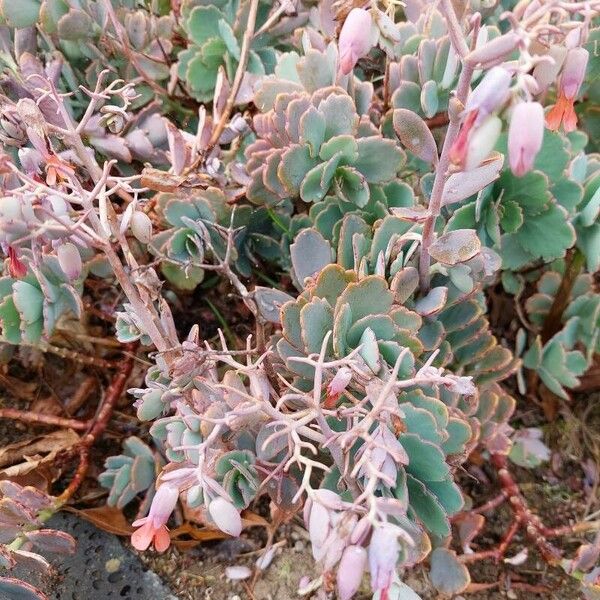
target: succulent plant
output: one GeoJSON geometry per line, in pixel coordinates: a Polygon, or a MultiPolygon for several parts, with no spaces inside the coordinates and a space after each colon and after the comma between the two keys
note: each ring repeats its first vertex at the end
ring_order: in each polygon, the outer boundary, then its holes
{"type": "Polygon", "coordinates": [[[261,259],[277,262],[280,256],[279,239],[282,234],[283,221],[290,221],[283,206],[276,216],[265,208],[254,209],[249,206],[231,207],[225,194],[216,188],[195,191],[187,201],[173,194],[162,193],[157,198],[157,211],[167,229],[155,235],[149,247],[151,251],[163,259],[161,269],[166,278],[175,286],[182,289],[193,289],[204,279],[204,271],[199,265],[205,264],[205,256],[215,251],[222,260],[226,251],[226,230],[231,227],[235,230],[233,253],[231,259],[236,270],[243,276],[250,276],[252,265],[257,265],[261,259]]]}
{"type": "Polygon", "coordinates": [[[227,492],[231,498],[235,507],[239,509],[246,508],[256,496],[259,488],[259,480],[257,472],[254,466],[256,459],[254,454],[248,450],[235,450],[222,455],[218,460],[215,466],[215,470],[218,480],[227,492]]]}
{"type": "Polygon", "coordinates": [[[40,264],[35,266],[30,260],[30,271],[25,277],[18,279],[11,277],[0,277],[0,329],[3,340],[12,344],[36,344],[43,338],[51,335],[58,321],[64,314],[71,313],[77,317],[81,316],[82,306],[81,296],[82,288],[82,278],[74,282],[63,272],[58,257],[51,255],[44,255],[40,264]]]}
{"type": "MultiPolygon", "coordinates": [[[[178,71],[179,78],[185,82],[192,95],[202,101],[212,100],[220,71],[223,70],[228,80],[233,81],[240,58],[242,40],[247,24],[249,3],[238,0],[222,0],[218,2],[209,2],[202,0],[187,0],[182,7],[183,27],[189,41],[188,47],[179,54],[178,71]]],[[[267,36],[259,37],[252,44],[249,54],[247,69],[242,86],[242,92],[238,97],[238,102],[247,103],[252,99],[252,84],[259,77],[272,72],[276,59],[276,54],[267,36]]],[[[262,0],[259,6],[256,31],[266,19],[271,4],[262,0]]]]}
{"type": "MultiPolygon", "coordinates": [[[[16,567],[20,575],[25,571],[28,575],[28,581],[32,580],[31,573],[47,575],[51,567],[49,562],[40,553],[73,554],[76,549],[75,539],[68,533],[43,526],[45,522],[52,514],[56,499],[31,486],[23,486],[8,480],[3,480],[0,484],[0,565],[4,573],[16,567]]],[[[39,590],[29,583],[15,577],[0,576],[0,593],[3,597],[12,598],[17,597],[39,599],[46,597],[39,590]]]]}
{"type": "MultiPolygon", "coordinates": [[[[377,373],[382,360],[392,366],[404,346],[409,347],[417,361],[426,359],[435,351],[435,365],[446,365],[472,376],[481,384],[504,378],[518,367],[509,351],[497,344],[485,317],[485,301],[479,289],[481,283],[493,273],[499,261],[485,249],[480,254],[476,245],[458,261],[447,249],[455,245],[468,247],[473,239],[473,232],[463,231],[439,240],[432,253],[441,261],[433,280],[431,293],[421,298],[415,298],[418,280],[415,268],[410,264],[415,224],[397,216],[388,216],[371,227],[357,215],[344,216],[340,228],[335,253],[330,243],[315,229],[303,230],[291,247],[292,272],[299,287],[308,286],[296,301],[287,303],[282,310],[283,339],[278,342],[279,353],[285,358],[317,352],[329,327],[334,333],[327,356],[337,357],[344,356],[359,345],[368,343],[365,359],[377,373]],[[312,326],[308,317],[301,317],[301,311],[318,315],[315,319],[316,331],[308,333],[304,328],[312,326]],[[360,310],[353,309],[352,302],[360,302],[360,310]],[[306,285],[307,278],[318,278],[306,285]],[[335,254],[337,263],[331,265],[335,254]]],[[[304,364],[287,361],[288,367],[299,375],[310,371],[304,364]]]]}
{"type": "Polygon", "coordinates": [[[394,180],[404,160],[404,154],[393,140],[384,139],[368,121],[359,117],[351,97],[338,87],[323,88],[311,96],[305,93],[278,94],[273,110],[255,117],[254,124],[259,139],[246,149],[247,167],[251,180],[247,193],[249,200],[255,204],[273,206],[286,199],[299,199],[308,203],[320,202],[330,192],[349,205],[362,208],[368,204],[371,194],[371,187],[389,183],[394,180]]]}
{"type": "MultiPolygon", "coordinates": [[[[526,335],[523,331],[519,340],[520,350],[524,352],[523,363],[525,367],[536,371],[548,389],[563,398],[569,398],[565,388],[576,388],[580,382],[579,378],[591,364],[593,357],[600,349],[600,299],[594,288],[593,278],[590,274],[584,273],[575,278],[570,294],[565,303],[566,307],[561,316],[561,320],[556,333],[543,344],[540,335],[533,335],[531,344],[525,352],[526,335]]],[[[537,281],[537,292],[528,297],[525,307],[529,320],[541,332],[547,320],[564,276],[564,261],[555,261],[556,270],[546,271],[537,281]]]]}
{"type": "Polygon", "coordinates": [[[160,465],[154,452],[141,440],[135,436],[131,436],[123,442],[124,450],[123,454],[109,457],[105,462],[105,470],[99,475],[98,480],[101,485],[109,490],[107,505],[123,508],[140,494],[145,493],[144,505],[151,501],[154,494],[154,487],[158,469],[160,465]]]}

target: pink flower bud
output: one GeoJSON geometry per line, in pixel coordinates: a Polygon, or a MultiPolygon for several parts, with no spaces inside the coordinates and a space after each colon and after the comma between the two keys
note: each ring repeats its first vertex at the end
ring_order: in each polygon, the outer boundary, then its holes
{"type": "Polygon", "coordinates": [[[484,66],[490,66],[503,61],[516,49],[520,42],[520,38],[518,34],[514,32],[510,32],[495,38],[481,46],[475,49],[466,56],[466,61],[473,65],[480,64],[484,66]]]}
{"type": "Polygon", "coordinates": [[[132,233],[141,243],[146,244],[150,242],[152,235],[152,223],[149,217],[144,212],[138,211],[134,211],[131,217],[131,222],[130,224],[132,233]]]}
{"type": "Polygon", "coordinates": [[[59,265],[69,280],[76,280],[81,275],[82,269],[82,260],[79,252],[77,248],[74,244],[68,242],[64,244],[61,244],[57,249],[57,254],[59,265]]]}
{"type": "Polygon", "coordinates": [[[507,99],[512,76],[507,70],[501,67],[495,67],[488,71],[475,89],[471,93],[468,97],[465,107],[465,114],[474,111],[478,111],[478,115],[475,124],[476,125],[502,105],[507,99]]]}
{"type": "Polygon", "coordinates": [[[372,589],[374,593],[378,591],[388,590],[392,582],[396,569],[396,565],[400,549],[396,533],[393,527],[384,525],[385,526],[376,527],[371,538],[368,555],[372,589]]]}
{"type": "Polygon", "coordinates": [[[536,65],[533,71],[533,75],[541,89],[545,89],[556,81],[561,68],[566,58],[568,50],[562,46],[556,45],[552,45],[536,65]]]}
{"type": "Polygon", "coordinates": [[[516,176],[521,177],[532,169],[536,157],[542,145],[544,133],[544,112],[542,106],[536,102],[522,102],[514,107],[511,117],[508,138],[508,151],[511,170],[516,176]]]}
{"type": "Polygon", "coordinates": [[[366,549],[360,546],[353,545],[347,547],[344,551],[338,567],[337,576],[337,585],[339,600],[350,600],[358,590],[360,586],[367,561],[367,554],[366,549]]]}
{"type": "Polygon", "coordinates": [[[502,121],[496,116],[492,115],[487,117],[470,135],[466,151],[464,162],[464,170],[468,171],[473,169],[480,165],[489,155],[495,146],[501,131],[502,125],[502,121]]]}
{"type": "Polygon", "coordinates": [[[341,395],[348,385],[352,378],[352,370],[346,367],[341,367],[327,387],[327,397],[324,403],[324,408],[334,408],[341,395]]]}
{"type": "Polygon", "coordinates": [[[221,497],[218,497],[211,501],[208,507],[208,511],[216,526],[222,531],[234,537],[240,536],[242,528],[242,521],[239,513],[232,503],[221,497]]]}
{"type": "Polygon", "coordinates": [[[339,37],[340,69],[341,73],[345,75],[350,73],[359,59],[367,55],[373,45],[372,26],[372,20],[369,12],[360,8],[354,8],[349,13],[342,27],[339,37]]]}

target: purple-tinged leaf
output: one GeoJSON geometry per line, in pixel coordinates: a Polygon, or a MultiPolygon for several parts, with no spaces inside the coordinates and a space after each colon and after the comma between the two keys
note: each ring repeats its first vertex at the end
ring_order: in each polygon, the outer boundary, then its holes
{"type": "Polygon", "coordinates": [[[448,288],[441,286],[431,289],[427,295],[416,301],[415,308],[416,312],[422,316],[429,316],[438,312],[444,308],[448,294],[448,288]]]}
{"type": "Polygon", "coordinates": [[[467,171],[463,171],[450,175],[445,184],[442,197],[442,205],[446,205],[456,203],[476,194],[494,181],[499,177],[499,172],[503,165],[504,159],[503,155],[499,153],[494,153],[477,168],[467,171]]]}
{"type": "Polygon", "coordinates": [[[459,561],[454,551],[440,547],[431,552],[431,568],[429,576],[434,587],[441,593],[450,596],[460,593],[466,589],[470,582],[470,576],[467,567],[459,561]]]}
{"type": "Polygon", "coordinates": [[[29,532],[25,534],[28,540],[39,549],[46,552],[65,554],[74,554],[76,547],[76,543],[73,537],[67,533],[50,529],[41,529],[35,531],[29,532]]]}
{"type": "Polygon", "coordinates": [[[12,578],[0,577],[0,597],[12,600],[48,600],[47,596],[33,586],[18,579],[12,578]]]}
{"type": "Polygon", "coordinates": [[[465,262],[469,260],[478,254],[481,248],[481,243],[475,230],[467,229],[460,229],[446,233],[441,236],[430,246],[429,251],[431,257],[442,264],[449,265],[454,265],[465,262]]]}
{"type": "Polygon", "coordinates": [[[436,143],[431,132],[422,118],[411,110],[401,108],[394,110],[393,116],[393,127],[401,142],[406,148],[420,159],[429,163],[436,163],[438,158],[436,143]]]}
{"type": "Polygon", "coordinates": [[[430,214],[428,210],[423,207],[417,206],[412,207],[395,207],[391,208],[391,212],[396,216],[403,220],[418,223],[422,223],[427,220],[430,214]]]}
{"type": "Polygon", "coordinates": [[[9,525],[15,526],[28,524],[36,522],[35,513],[30,510],[25,506],[9,497],[5,497],[0,500],[0,526],[9,525]]]}
{"type": "Polygon", "coordinates": [[[51,564],[42,556],[33,552],[22,550],[13,550],[13,556],[19,567],[44,572],[51,568],[51,564]]]}
{"type": "Polygon", "coordinates": [[[53,502],[53,498],[31,486],[23,487],[9,480],[0,480],[0,492],[5,496],[14,500],[18,500],[19,503],[26,506],[32,511],[37,512],[50,506],[53,502]]]}

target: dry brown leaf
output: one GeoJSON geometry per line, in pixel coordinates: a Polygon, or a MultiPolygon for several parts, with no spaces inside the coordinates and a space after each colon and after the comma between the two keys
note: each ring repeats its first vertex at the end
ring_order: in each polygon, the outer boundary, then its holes
{"type": "Polygon", "coordinates": [[[79,440],[79,436],[74,430],[68,429],[62,429],[47,434],[38,436],[32,439],[17,442],[0,448],[0,467],[5,467],[36,456],[45,455],[51,453],[55,455],[58,451],[68,448],[76,444],[79,440]]]}
{"type": "Polygon", "coordinates": [[[80,510],[72,507],[64,507],[66,511],[71,512],[93,524],[98,528],[109,533],[121,536],[129,536],[133,533],[134,529],[128,521],[121,510],[115,507],[104,506],[100,507],[80,510]]]}

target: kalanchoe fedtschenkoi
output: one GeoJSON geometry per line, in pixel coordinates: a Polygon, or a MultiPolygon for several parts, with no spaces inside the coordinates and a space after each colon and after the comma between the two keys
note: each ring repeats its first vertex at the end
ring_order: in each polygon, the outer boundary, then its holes
{"type": "Polygon", "coordinates": [[[544,118],[543,107],[537,102],[520,102],[512,110],[508,139],[508,153],[512,173],[519,177],[530,171],[542,144],[544,132],[544,118]]]}
{"type": "Polygon", "coordinates": [[[140,528],[132,534],[131,541],[133,546],[139,550],[146,550],[152,543],[157,552],[163,552],[170,546],[170,538],[166,524],[177,503],[179,496],[179,491],[176,487],[166,483],[162,483],[158,488],[152,502],[148,516],[134,521],[133,526],[140,528]]]}
{"type": "Polygon", "coordinates": [[[501,122],[493,114],[507,101],[512,76],[505,68],[497,66],[491,69],[468,96],[463,113],[463,120],[460,131],[450,151],[451,161],[467,170],[476,167],[491,151],[500,132],[501,122]]]}
{"type": "Polygon", "coordinates": [[[561,123],[565,132],[571,132],[575,130],[577,126],[577,118],[574,108],[574,104],[584,79],[589,57],[589,52],[584,48],[574,48],[569,50],[564,61],[558,86],[558,95],[556,104],[548,112],[545,119],[548,127],[553,130],[559,130],[561,123]]]}
{"type": "Polygon", "coordinates": [[[247,191],[248,199],[254,204],[274,206],[287,199],[300,199],[307,203],[316,203],[333,193],[349,206],[365,207],[371,196],[371,189],[393,181],[404,161],[404,154],[393,140],[385,139],[371,124],[360,118],[352,98],[339,87],[327,87],[311,95],[305,93],[279,94],[271,111],[254,116],[254,125],[259,138],[247,147],[245,154],[248,160],[246,166],[251,178],[247,191]]]}
{"type": "Polygon", "coordinates": [[[361,8],[353,8],[348,15],[345,20],[339,35],[340,67],[341,74],[349,75],[359,59],[367,55],[373,46],[373,22],[369,11],[361,8]]]}

